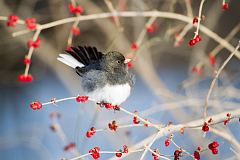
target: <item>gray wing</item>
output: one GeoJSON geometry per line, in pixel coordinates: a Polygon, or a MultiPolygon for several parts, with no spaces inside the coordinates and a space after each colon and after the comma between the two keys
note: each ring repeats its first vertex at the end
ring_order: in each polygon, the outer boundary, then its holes
{"type": "Polygon", "coordinates": [[[97,70],[91,70],[87,72],[82,76],[82,88],[87,92],[91,92],[97,89],[101,88],[105,86],[107,82],[106,76],[106,72],[105,71],[97,70]]]}

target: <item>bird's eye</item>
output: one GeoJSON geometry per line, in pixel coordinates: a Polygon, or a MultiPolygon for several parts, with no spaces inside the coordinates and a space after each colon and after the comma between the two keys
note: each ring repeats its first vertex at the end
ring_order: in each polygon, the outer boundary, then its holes
{"type": "Polygon", "coordinates": [[[115,61],[119,64],[121,63],[120,60],[115,61]]]}

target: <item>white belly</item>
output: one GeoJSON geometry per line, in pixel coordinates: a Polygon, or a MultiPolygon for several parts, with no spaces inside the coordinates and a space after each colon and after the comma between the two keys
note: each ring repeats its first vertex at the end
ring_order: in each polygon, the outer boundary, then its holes
{"type": "Polygon", "coordinates": [[[94,99],[96,102],[100,102],[102,101],[113,104],[114,105],[119,105],[127,99],[130,94],[131,88],[129,84],[127,83],[128,84],[120,85],[107,85],[104,87],[100,89],[98,89],[94,91],[87,94],[90,98],[94,99]]]}

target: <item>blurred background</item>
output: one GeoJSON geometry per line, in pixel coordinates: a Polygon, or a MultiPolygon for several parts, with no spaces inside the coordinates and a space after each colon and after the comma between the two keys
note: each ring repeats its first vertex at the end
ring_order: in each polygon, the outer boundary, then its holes
{"type": "MultiPolygon", "coordinates": [[[[69,23],[44,30],[39,34],[42,40],[41,47],[34,51],[30,71],[34,78],[33,83],[18,82],[18,75],[23,73],[25,68],[23,60],[28,51],[27,42],[33,35],[33,31],[19,37],[12,37],[13,32],[25,29],[25,26],[21,25],[11,28],[6,26],[6,21],[0,21],[0,112],[0,159],[21,160],[49,160],[74,157],[77,151],[83,154],[93,147],[98,146],[103,150],[115,151],[125,144],[131,146],[156,132],[155,129],[138,127],[122,129],[115,133],[108,131],[98,133],[88,140],[84,134],[90,127],[105,128],[110,121],[115,120],[123,125],[132,123],[132,118],[121,112],[113,112],[98,108],[94,103],[79,104],[74,101],[68,101],[45,107],[37,112],[30,109],[29,104],[35,100],[46,102],[54,98],[60,98],[69,97],[81,94],[80,80],[77,74],[70,68],[56,60],[58,54],[64,52],[68,45],[68,38],[73,23],[69,23]],[[62,130],[66,136],[63,142],[58,134],[52,131],[49,127],[54,123],[61,125],[62,130]],[[76,144],[76,151],[72,152],[64,151],[64,147],[71,142],[76,144]],[[53,112],[57,112],[62,116],[57,120],[53,120],[48,116],[53,112]]],[[[202,41],[193,47],[189,47],[188,42],[194,35],[195,28],[190,28],[180,45],[174,45],[176,37],[186,25],[185,22],[169,19],[158,18],[154,23],[154,32],[146,34],[138,51],[131,50],[131,44],[137,41],[149,18],[138,17],[132,18],[120,18],[118,25],[111,18],[83,21],[78,24],[81,34],[73,37],[72,45],[89,45],[96,46],[100,51],[105,52],[112,50],[117,50],[128,56],[136,55],[131,71],[136,75],[136,84],[130,96],[123,106],[132,112],[137,110],[139,114],[155,123],[161,123],[166,124],[171,121],[175,124],[187,122],[201,118],[203,114],[204,99],[208,90],[214,72],[231,53],[224,48],[217,53],[215,66],[209,64],[208,55],[219,44],[201,32],[202,41]],[[191,71],[194,66],[201,66],[202,73],[191,71]]],[[[62,0],[0,0],[0,16],[7,16],[13,13],[24,19],[31,17],[35,17],[40,25],[68,17],[76,16],[68,12],[68,5],[72,1],[62,0]]],[[[239,40],[240,0],[229,0],[229,8],[226,12],[222,10],[222,1],[212,0],[205,3],[203,9],[205,20],[201,23],[224,39],[233,29],[237,27],[235,34],[227,41],[235,47],[239,40]]],[[[209,107],[209,115],[239,108],[240,68],[240,62],[238,58],[234,57],[223,71],[212,96],[209,107]]],[[[209,152],[204,152],[201,159],[238,159],[240,151],[226,140],[215,134],[210,133],[204,138],[201,130],[186,130],[184,136],[176,132],[174,140],[177,144],[192,153],[199,146],[205,146],[214,140],[218,140],[221,146],[218,155],[213,155],[209,152]]],[[[186,7],[187,0],[112,0],[111,3],[117,11],[144,11],[157,10],[188,15],[186,7]]],[[[106,1],[100,0],[75,0],[80,5],[85,9],[83,15],[106,12],[110,12],[106,1]]],[[[227,127],[221,124],[214,127],[218,130],[229,134],[239,147],[240,135],[240,126],[238,122],[232,122],[227,127]]],[[[165,136],[155,142],[152,148],[158,148],[162,154],[172,154],[176,148],[173,144],[166,148],[164,144],[165,136]]],[[[197,16],[200,0],[191,0],[192,16],[197,16]]],[[[123,159],[139,159],[142,153],[135,153],[123,159]]],[[[114,158],[114,154],[101,155],[101,159],[114,158]]],[[[148,153],[145,159],[152,159],[152,154],[148,153]]],[[[183,159],[191,159],[191,157],[183,157],[183,159]]]]}

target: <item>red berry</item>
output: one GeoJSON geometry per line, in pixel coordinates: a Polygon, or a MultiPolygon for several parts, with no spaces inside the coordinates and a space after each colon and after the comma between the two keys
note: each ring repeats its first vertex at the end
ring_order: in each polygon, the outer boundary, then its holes
{"type": "Polygon", "coordinates": [[[72,3],[69,3],[68,6],[69,11],[72,13],[74,13],[75,7],[72,3]]]}
{"type": "Polygon", "coordinates": [[[125,145],[123,146],[124,150],[123,152],[126,153],[128,153],[128,147],[125,145]]]}
{"type": "Polygon", "coordinates": [[[29,58],[25,58],[24,61],[24,63],[25,65],[30,64],[31,60],[29,58]]]}
{"type": "Polygon", "coordinates": [[[218,154],[218,149],[217,148],[213,148],[212,150],[212,154],[218,154]]]}
{"type": "Polygon", "coordinates": [[[197,43],[195,39],[191,39],[189,42],[189,45],[192,46],[196,44],[197,43]]]}
{"type": "Polygon", "coordinates": [[[78,36],[80,33],[80,28],[78,27],[74,27],[71,29],[71,33],[72,32],[74,36],[78,36]]]}
{"type": "Polygon", "coordinates": [[[76,99],[77,102],[83,102],[81,103],[87,102],[89,97],[87,96],[77,96],[76,99]]]}
{"type": "Polygon", "coordinates": [[[77,13],[81,14],[85,11],[84,10],[81,6],[76,6],[75,9],[75,13],[77,13]]]}
{"type": "Polygon", "coordinates": [[[200,147],[198,147],[197,150],[200,151],[203,149],[200,147]]]}
{"type": "Polygon", "coordinates": [[[148,26],[147,27],[147,32],[149,33],[153,33],[155,30],[155,28],[153,24],[152,24],[148,26]]]}
{"type": "Polygon", "coordinates": [[[19,75],[18,79],[20,80],[18,81],[27,82],[32,82],[33,78],[32,75],[26,75],[26,77],[23,73],[22,75],[19,75]]]}
{"type": "Polygon", "coordinates": [[[41,43],[41,39],[40,38],[36,38],[38,39],[34,42],[33,47],[35,48],[39,48],[39,47],[41,43]]]}
{"type": "Polygon", "coordinates": [[[216,141],[212,142],[213,149],[214,148],[219,147],[219,143],[216,141]]]}
{"type": "Polygon", "coordinates": [[[182,150],[180,149],[178,149],[174,151],[174,156],[175,158],[179,158],[181,155],[182,154],[182,150]]]}
{"type": "Polygon", "coordinates": [[[227,119],[225,120],[224,121],[224,125],[228,125],[226,124],[230,121],[227,119]]]}
{"type": "Polygon", "coordinates": [[[231,113],[227,113],[227,117],[231,118],[229,117],[231,117],[231,113]]]}
{"type": "Polygon", "coordinates": [[[170,145],[170,141],[168,137],[165,141],[165,146],[168,147],[170,145]]]}
{"type": "Polygon", "coordinates": [[[194,72],[198,74],[199,75],[203,74],[202,73],[202,68],[200,67],[194,66],[192,69],[193,74],[194,72]]]}
{"type": "Polygon", "coordinates": [[[154,156],[154,160],[159,160],[159,157],[158,156],[154,156]]]}
{"type": "Polygon", "coordinates": [[[161,153],[157,150],[159,149],[154,149],[154,152],[153,150],[154,154],[153,152],[152,155],[154,158],[154,160],[159,160],[159,158],[157,154],[161,155],[159,154],[161,153]]]}
{"type": "Polygon", "coordinates": [[[93,135],[91,131],[87,131],[86,136],[88,138],[92,137],[92,135],[93,135]]]}
{"type": "Polygon", "coordinates": [[[103,105],[104,105],[106,109],[113,109],[114,106],[112,104],[108,103],[104,103],[103,105]]]}
{"type": "Polygon", "coordinates": [[[198,23],[198,17],[194,17],[193,20],[192,24],[193,22],[193,24],[198,23]]]}
{"type": "Polygon", "coordinates": [[[133,118],[133,123],[135,124],[139,124],[140,123],[140,119],[139,121],[136,116],[134,117],[133,118]]]}
{"type": "Polygon", "coordinates": [[[100,146],[99,148],[98,146],[94,148],[96,152],[99,152],[100,150],[100,146]]]}
{"type": "Polygon", "coordinates": [[[195,38],[196,43],[202,40],[200,35],[197,35],[195,38]]]}
{"type": "Polygon", "coordinates": [[[194,154],[194,156],[195,160],[200,160],[200,155],[199,151],[195,151],[194,154]]]}
{"type": "Polygon", "coordinates": [[[211,150],[215,148],[219,147],[219,143],[216,141],[213,142],[208,145],[209,150],[210,149],[211,150]]]}
{"type": "Polygon", "coordinates": [[[91,156],[96,160],[100,158],[100,154],[99,153],[95,153],[91,156]]]}
{"type": "Polygon", "coordinates": [[[204,132],[208,132],[209,131],[209,127],[207,123],[205,121],[204,124],[202,128],[202,129],[204,132]]]}
{"type": "Polygon", "coordinates": [[[26,82],[32,82],[33,78],[32,75],[27,75],[26,78],[26,82]]]}
{"type": "Polygon", "coordinates": [[[122,155],[122,150],[119,150],[118,152],[117,150],[116,157],[119,157],[119,159],[122,155]]]}
{"type": "Polygon", "coordinates": [[[39,48],[39,47],[41,43],[41,39],[39,38],[38,37],[36,41],[30,40],[28,42],[28,47],[30,48],[31,47],[35,48],[39,48]]]}
{"type": "Polygon", "coordinates": [[[131,48],[133,50],[137,50],[139,47],[137,43],[132,43],[131,48]]]}
{"type": "Polygon", "coordinates": [[[67,46],[66,52],[67,51],[73,51],[72,48],[72,46],[67,46]]]}
{"type": "MultiPolygon", "coordinates": [[[[149,126],[149,123],[145,123],[144,126],[147,127],[149,126]]],[[[148,120],[146,118],[145,120],[148,122],[148,120]]]]}
{"type": "Polygon", "coordinates": [[[134,66],[133,65],[132,61],[130,61],[127,63],[128,69],[130,69],[134,66]]]}
{"type": "Polygon", "coordinates": [[[216,60],[215,55],[211,54],[209,54],[209,60],[211,65],[214,66],[216,64],[216,60]]]}
{"type": "Polygon", "coordinates": [[[36,21],[36,19],[34,18],[27,18],[25,21],[25,23],[27,26],[29,30],[35,30],[37,26],[36,21]]]}
{"type": "Polygon", "coordinates": [[[38,110],[42,108],[42,104],[38,101],[34,101],[36,102],[32,102],[30,105],[30,107],[34,110],[38,110]]]}
{"type": "Polygon", "coordinates": [[[227,10],[229,9],[229,4],[225,2],[222,6],[222,9],[226,11],[227,10]]]}

